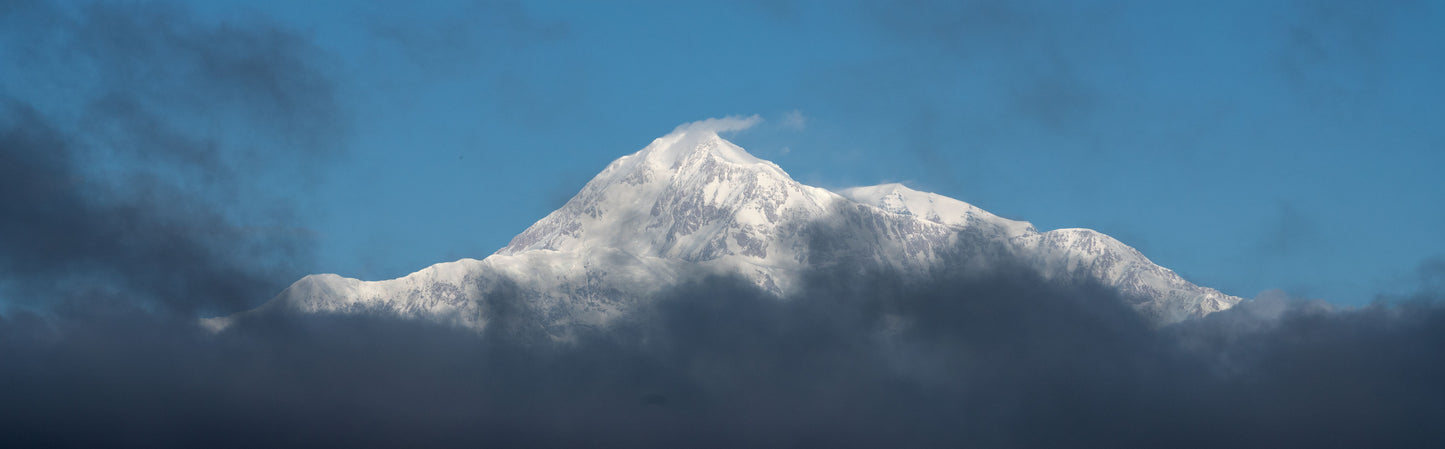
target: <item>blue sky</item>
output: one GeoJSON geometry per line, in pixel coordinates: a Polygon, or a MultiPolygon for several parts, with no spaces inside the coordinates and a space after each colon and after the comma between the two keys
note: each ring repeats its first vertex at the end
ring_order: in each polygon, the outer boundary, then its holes
{"type": "MultiPolygon", "coordinates": [[[[332,119],[253,126],[255,111],[171,118],[208,132],[235,154],[264,154],[267,169],[247,178],[247,194],[228,197],[246,211],[266,210],[263,198],[285,198],[295,205],[279,213],[315,250],[299,270],[374,279],[397,277],[436,262],[487,255],[562,203],[612,159],[633,152],[682,123],[712,117],[759,114],[765,122],[729,138],[760,157],[774,161],[803,183],[832,188],[895,182],[965,200],[1002,216],[1031,221],[1041,229],[1090,227],[1114,236],[1196,283],[1248,298],[1268,288],[1353,305],[1414,285],[1417,265],[1445,253],[1445,150],[1445,86],[1445,7],[1435,2],[936,2],[415,2],[349,2],[216,1],[167,7],[207,31],[259,22],[273,25],[304,48],[297,63],[321,74],[332,119]],[[303,134],[326,127],[322,141],[286,137],[303,134]],[[325,155],[304,157],[313,146],[327,147],[325,155]]],[[[52,117],[77,116],[84,86],[106,77],[103,63],[92,73],[36,63],[41,44],[13,26],[0,55],[0,88],[52,117]]],[[[101,159],[93,167],[102,172],[118,163],[101,159]]]]}

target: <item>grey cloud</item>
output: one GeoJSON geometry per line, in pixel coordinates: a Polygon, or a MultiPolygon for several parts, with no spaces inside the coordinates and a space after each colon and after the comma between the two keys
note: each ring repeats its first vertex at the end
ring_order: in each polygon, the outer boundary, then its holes
{"type": "Polygon", "coordinates": [[[310,251],[309,235],[290,224],[290,197],[305,191],[293,188],[284,199],[270,187],[309,178],[319,163],[339,153],[347,123],[324,54],[303,35],[260,18],[209,23],[172,4],[93,2],[68,5],[21,1],[0,19],[0,58],[13,69],[0,78],[0,157],[4,164],[0,267],[0,302],[43,309],[70,302],[125,301],[183,315],[222,313],[247,308],[266,298],[299,274],[310,251]]]}
{"type": "Polygon", "coordinates": [[[1007,108],[1018,116],[1057,132],[1071,129],[1085,119],[1101,100],[1090,83],[1076,73],[1075,65],[1082,59],[1093,59],[1114,50],[1091,38],[1091,32],[1111,20],[1109,6],[1068,8],[1041,2],[1014,2],[985,0],[961,2],[918,1],[876,7],[873,15],[876,25],[887,34],[898,37],[911,47],[933,49],[941,60],[950,62],[949,74],[931,82],[946,84],[948,79],[969,72],[988,73],[1001,91],[1009,96],[1007,108]]]}
{"type": "Polygon", "coordinates": [[[1017,144],[999,146],[1014,136],[1067,136],[1080,143],[1055,147],[1055,151],[1092,151],[1098,125],[1112,98],[1086,76],[1088,68],[1127,60],[1131,49],[1096,30],[1106,28],[1119,16],[1114,2],[1064,6],[1043,2],[971,1],[959,2],[915,1],[899,3],[861,5],[861,32],[870,41],[897,48],[896,55],[836,68],[817,75],[828,81],[801,87],[808,90],[825,89],[821,96],[836,109],[856,112],[871,122],[883,117],[906,117],[894,126],[907,129],[905,148],[918,157],[935,183],[958,183],[960,166],[946,161],[957,159],[938,152],[951,148],[975,156],[969,160],[987,160],[1003,151],[1016,151],[1017,144]]]}
{"type": "Polygon", "coordinates": [[[1276,203],[1277,214],[1265,235],[1261,237],[1258,246],[1264,253],[1277,256],[1297,256],[1304,254],[1316,253],[1323,246],[1328,246],[1327,242],[1319,236],[1313,219],[1300,210],[1293,202],[1281,200],[1276,203]]]}
{"type": "Polygon", "coordinates": [[[566,45],[574,35],[569,22],[538,17],[526,3],[512,0],[493,1],[471,1],[448,7],[441,17],[401,17],[393,11],[376,11],[370,21],[369,32],[382,41],[392,43],[404,58],[423,70],[422,75],[429,77],[439,75],[485,81],[484,90],[466,93],[476,96],[480,106],[492,106],[504,117],[529,125],[544,127],[575,111],[586,95],[583,59],[575,54],[557,60],[538,61],[535,48],[544,45],[566,45]],[[532,70],[538,63],[546,66],[546,70],[532,70]]]}
{"type": "Polygon", "coordinates": [[[572,36],[571,27],[565,22],[542,20],[529,11],[524,3],[511,0],[465,2],[445,17],[422,20],[409,20],[397,17],[394,13],[378,12],[367,29],[375,36],[396,43],[412,61],[424,67],[446,71],[505,55],[518,48],[524,48],[536,43],[565,40],[572,36]]]}
{"type": "Polygon", "coordinates": [[[1305,1],[1289,3],[1283,12],[1278,32],[1275,52],[1278,72],[1291,90],[1307,107],[1348,110],[1368,107],[1375,103],[1369,100],[1391,77],[1387,53],[1391,46],[1400,45],[1400,37],[1391,33],[1404,20],[1414,15],[1425,13],[1424,3],[1410,0],[1365,3],[1342,1],[1305,1]]]}
{"type": "MultiPolygon", "coordinates": [[[[783,302],[737,278],[707,278],[677,287],[605,329],[580,329],[569,342],[553,342],[522,293],[502,283],[485,295],[492,325],[482,334],[415,321],[362,316],[258,317],[217,336],[121,304],[63,311],[48,319],[21,314],[0,320],[0,381],[19,387],[0,391],[0,428],[10,441],[67,445],[328,445],[729,447],[746,446],[1194,447],[1308,445],[1332,447],[1436,445],[1445,439],[1432,425],[1445,415],[1444,364],[1434,357],[1445,345],[1445,315],[1438,305],[1439,292],[1421,291],[1428,299],[1338,311],[1283,297],[1265,297],[1198,321],[1156,331],[1106,289],[1086,284],[1049,282],[993,253],[995,270],[984,273],[936,272],[929,282],[912,282],[866,263],[843,263],[809,273],[803,295],[783,302]]],[[[960,248],[955,267],[988,253],[960,248]]]]}

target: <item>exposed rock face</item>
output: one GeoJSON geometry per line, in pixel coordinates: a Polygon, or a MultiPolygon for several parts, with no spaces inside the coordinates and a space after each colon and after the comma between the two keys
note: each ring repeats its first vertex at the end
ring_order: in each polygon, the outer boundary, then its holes
{"type": "MultiPolygon", "coordinates": [[[[368,282],[328,274],[307,276],[252,313],[271,311],[311,313],[387,313],[483,329],[500,306],[488,300],[505,288],[508,298],[526,298],[526,304],[505,306],[560,334],[573,325],[602,326],[629,307],[666,287],[705,274],[738,274],[784,299],[794,291],[803,270],[832,264],[863,262],[905,273],[926,273],[957,248],[1001,248],[1049,278],[1087,280],[1118,289],[1142,314],[1163,325],[1229,308],[1241,299],[1190,283],[1109,236],[1086,229],[1063,229],[1040,233],[1027,222],[1004,219],[964,202],[894,184],[830,191],[797,183],[775,164],[757,158],[713,132],[684,126],[633,154],[615,160],[561,208],[531,226],[490,257],[438,264],[398,279],[368,282]],[[824,229],[829,238],[817,238],[824,229]]],[[[222,328],[242,315],[206,320],[212,328],[222,328]]]]}

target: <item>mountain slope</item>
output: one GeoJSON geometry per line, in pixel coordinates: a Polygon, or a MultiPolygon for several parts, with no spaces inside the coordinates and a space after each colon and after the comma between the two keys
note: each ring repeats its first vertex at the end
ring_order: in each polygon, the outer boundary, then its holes
{"type": "Polygon", "coordinates": [[[501,310],[527,315],[532,322],[562,337],[573,326],[600,326],[666,287],[709,274],[739,275],[784,299],[795,291],[804,270],[845,262],[861,262],[906,273],[927,273],[956,248],[1002,247],[1048,278],[1088,280],[1118,289],[1141,313],[1158,323],[1170,323],[1228,308],[1240,300],[1190,283],[1107,235],[1084,229],[1064,229],[1040,233],[1028,222],[1004,219],[961,201],[892,184],[832,191],[800,184],[775,164],[757,158],[719,136],[705,121],[682,126],[635,153],[615,160],[563,206],[519,234],[508,245],[483,260],[468,259],[435,265],[399,279],[369,282],[332,275],[307,275],[257,310],[205,322],[216,330],[247,314],[275,312],[306,313],[383,313],[481,328],[501,310]],[[496,304],[499,297],[525,298],[524,304],[496,304]]]}

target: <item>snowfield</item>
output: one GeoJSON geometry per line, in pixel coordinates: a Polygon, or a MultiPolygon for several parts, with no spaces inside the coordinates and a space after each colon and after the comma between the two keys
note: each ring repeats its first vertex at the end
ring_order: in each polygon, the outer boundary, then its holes
{"type": "Polygon", "coordinates": [[[798,288],[800,277],[806,270],[846,260],[923,275],[945,260],[944,255],[959,248],[1000,247],[1050,279],[1086,279],[1118,290],[1135,309],[1157,324],[1168,324],[1230,308],[1241,300],[1191,283],[1111,237],[1088,229],[1062,229],[1040,232],[1028,222],[1004,219],[965,202],[895,184],[851,188],[835,192],[798,183],[776,164],[755,157],[718,135],[710,121],[684,125],[635,153],[616,159],[559,209],[535,223],[490,257],[436,264],[396,280],[364,281],[328,274],[306,276],[257,309],[235,315],[202,320],[205,326],[218,331],[252,313],[381,313],[482,329],[488,324],[488,293],[503,290],[527,299],[526,312],[561,339],[572,326],[602,326],[669,286],[707,275],[738,275],[784,300],[798,288]],[[819,229],[831,234],[834,244],[819,245],[819,229]]]}

